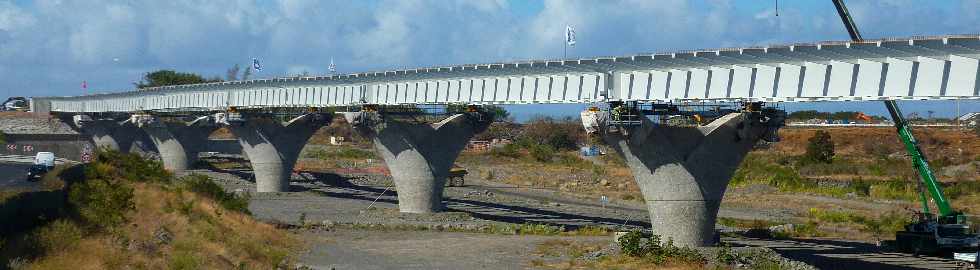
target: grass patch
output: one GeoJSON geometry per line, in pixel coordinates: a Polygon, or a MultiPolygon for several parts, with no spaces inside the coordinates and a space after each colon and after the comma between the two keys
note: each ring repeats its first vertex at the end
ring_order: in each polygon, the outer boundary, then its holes
{"type": "Polygon", "coordinates": [[[632,231],[618,238],[623,254],[631,257],[635,257],[644,259],[658,265],[669,264],[703,264],[707,261],[705,257],[696,250],[690,248],[674,246],[672,240],[669,239],[665,242],[661,242],[660,235],[654,235],[647,238],[642,235],[639,231],[632,231]]]}
{"type": "Polygon", "coordinates": [[[83,237],[83,230],[71,220],[60,219],[53,222],[32,232],[29,240],[32,244],[35,251],[41,254],[48,254],[66,251],[76,247],[83,237]]]}
{"type": "MultiPolygon", "coordinates": [[[[775,187],[781,192],[792,193],[809,193],[841,198],[850,195],[854,195],[878,199],[886,199],[911,201],[917,199],[915,185],[907,181],[896,180],[874,181],[864,180],[859,177],[843,186],[831,185],[821,185],[819,181],[802,176],[801,170],[807,170],[810,175],[831,175],[842,172],[859,173],[864,173],[856,161],[839,158],[832,163],[806,163],[800,168],[795,167],[800,163],[797,158],[758,152],[753,152],[748,155],[732,177],[731,186],[743,186],[751,184],[762,184],[775,187]]],[[[975,188],[980,192],[980,184],[975,188]]]]}
{"type": "Polygon", "coordinates": [[[217,184],[210,178],[204,175],[196,174],[192,174],[181,178],[177,181],[183,189],[194,192],[217,202],[225,209],[239,212],[249,214],[248,205],[250,199],[248,195],[240,196],[230,192],[225,191],[222,187],[217,184]]]}
{"type": "Polygon", "coordinates": [[[290,265],[289,253],[298,248],[296,239],[271,225],[257,222],[242,211],[247,201],[226,192],[206,177],[193,175],[176,182],[168,172],[159,169],[159,163],[136,158],[128,154],[101,152],[94,162],[85,166],[83,181],[75,182],[70,186],[68,203],[74,211],[68,217],[55,220],[18,238],[18,246],[24,252],[17,257],[26,259],[25,269],[274,269],[283,264],[290,265]]]}
{"type": "Polygon", "coordinates": [[[766,229],[772,226],[779,225],[780,223],[773,222],[765,220],[743,219],[732,218],[722,217],[717,218],[717,223],[728,227],[748,229],[766,229]]]}
{"type": "Polygon", "coordinates": [[[320,149],[309,151],[306,155],[307,158],[311,158],[325,160],[348,159],[356,159],[360,160],[367,159],[375,159],[377,158],[376,154],[372,151],[349,147],[339,147],[334,150],[320,149]]]}

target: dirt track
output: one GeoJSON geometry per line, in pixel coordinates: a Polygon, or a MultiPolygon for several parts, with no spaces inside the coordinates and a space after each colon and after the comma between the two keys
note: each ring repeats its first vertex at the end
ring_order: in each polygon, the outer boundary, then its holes
{"type": "MultiPolygon", "coordinates": [[[[513,188],[496,184],[470,182],[467,187],[446,188],[448,212],[434,215],[398,214],[395,192],[385,190],[382,180],[358,178],[353,180],[330,174],[295,176],[291,189],[299,192],[272,194],[260,194],[254,197],[250,209],[259,219],[296,224],[303,220],[309,224],[352,224],[386,226],[410,225],[417,226],[457,226],[473,228],[496,223],[522,224],[530,222],[571,227],[594,225],[631,229],[649,227],[646,211],[640,205],[600,205],[596,202],[585,201],[542,190],[513,188]],[[375,209],[367,210],[373,201],[375,209]]],[[[529,267],[527,262],[538,257],[525,251],[547,236],[532,237],[471,233],[456,233],[425,231],[341,230],[305,232],[304,238],[311,240],[311,251],[302,257],[303,262],[318,269],[380,269],[391,268],[414,269],[520,269],[529,267]],[[482,260],[489,254],[500,258],[496,260],[482,260]]],[[[809,263],[822,269],[957,269],[955,262],[945,259],[878,252],[876,247],[867,243],[829,239],[807,240],[775,240],[725,237],[721,240],[736,246],[762,246],[772,248],[785,257],[809,263]]],[[[230,189],[254,189],[254,185],[233,174],[204,172],[223,181],[230,189]]],[[[721,211],[720,216],[760,215],[745,209],[729,209],[721,211]]],[[[601,241],[585,237],[571,237],[581,241],[601,241]]],[[[248,172],[233,172],[244,176],[248,172]]]]}

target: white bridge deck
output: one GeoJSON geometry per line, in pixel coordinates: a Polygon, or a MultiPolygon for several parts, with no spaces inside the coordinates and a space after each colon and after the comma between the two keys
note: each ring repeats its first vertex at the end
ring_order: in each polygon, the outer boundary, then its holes
{"type": "Polygon", "coordinates": [[[980,35],[877,40],[861,42],[830,42],[767,47],[706,50],[573,60],[536,61],[426,68],[317,77],[281,78],[152,88],[135,91],[72,97],[34,97],[35,104],[50,101],[50,112],[104,112],[224,110],[230,107],[326,107],[368,104],[393,105],[418,104],[494,104],[583,103],[602,101],[755,101],[778,102],[905,99],[918,100],[945,99],[980,99],[980,35]]]}

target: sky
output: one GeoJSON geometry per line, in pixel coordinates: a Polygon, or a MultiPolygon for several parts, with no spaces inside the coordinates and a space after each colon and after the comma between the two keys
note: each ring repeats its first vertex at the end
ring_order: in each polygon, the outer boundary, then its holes
{"type": "MultiPolygon", "coordinates": [[[[0,95],[15,96],[77,95],[87,93],[80,85],[86,80],[89,92],[113,92],[130,90],[145,72],[164,69],[192,72],[211,77],[225,77],[226,71],[236,64],[248,66],[252,58],[259,58],[264,68],[254,78],[265,78],[308,73],[312,75],[326,74],[332,58],[339,73],[346,73],[446,65],[562,58],[565,25],[576,27],[577,45],[568,49],[569,58],[624,55],[709,48],[738,47],[849,39],[830,1],[778,0],[778,17],[775,0],[600,0],[467,0],[331,1],[297,0],[263,1],[232,0],[220,1],[190,0],[151,1],[71,0],[0,0],[0,95]]],[[[847,4],[865,39],[909,36],[980,33],[980,0],[942,1],[884,0],[874,1],[847,0],[847,4]]],[[[871,102],[848,103],[807,103],[783,104],[786,109],[859,110],[872,114],[885,115],[882,104],[871,102]]],[[[520,119],[536,114],[575,115],[583,105],[531,105],[507,107],[520,119]]],[[[934,111],[936,116],[950,117],[956,114],[955,103],[948,102],[903,102],[906,112],[934,111]]],[[[979,101],[962,101],[959,112],[980,111],[979,101]]]]}

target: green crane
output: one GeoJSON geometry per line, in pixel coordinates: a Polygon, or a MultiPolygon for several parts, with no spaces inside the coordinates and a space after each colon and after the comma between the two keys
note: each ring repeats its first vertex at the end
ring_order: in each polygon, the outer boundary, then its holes
{"type": "MultiPolygon", "coordinates": [[[[892,100],[885,100],[885,105],[890,114],[901,140],[913,163],[913,167],[920,177],[919,196],[922,203],[923,212],[918,221],[905,226],[905,231],[896,232],[896,245],[900,251],[919,253],[930,253],[978,248],[978,240],[975,234],[970,233],[965,216],[951,207],[929,165],[928,160],[912,133],[911,126],[901,113],[896,101],[892,100]],[[934,201],[939,215],[934,218],[930,211],[926,190],[934,201]]],[[[852,40],[856,42],[863,42],[862,37],[842,0],[832,0],[852,40]]]]}

